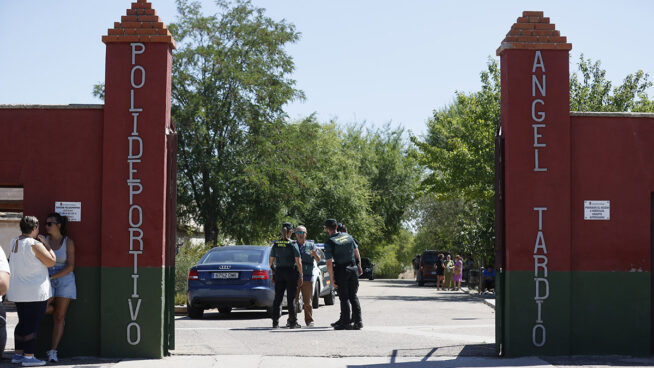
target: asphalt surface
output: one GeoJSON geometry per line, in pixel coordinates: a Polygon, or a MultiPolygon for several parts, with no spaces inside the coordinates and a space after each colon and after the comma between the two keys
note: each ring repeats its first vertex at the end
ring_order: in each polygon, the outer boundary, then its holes
{"type": "MultiPolygon", "coordinates": [[[[654,366],[654,359],[616,356],[590,357],[530,357],[514,359],[496,357],[494,342],[494,310],[491,296],[457,291],[436,291],[432,286],[418,287],[410,280],[366,280],[361,282],[360,297],[363,313],[364,328],[359,331],[334,331],[328,324],[338,319],[339,305],[326,306],[322,303],[314,312],[315,328],[305,328],[302,313],[298,318],[304,328],[296,330],[270,328],[272,321],[261,312],[236,310],[223,316],[216,311],[206,311],[203,320],[192,320],[182,315],[176,316],[176,348],[172,356],[157,360],[106,359],[90,357],[79,357],[62,360],[57,366],[66,367],[147,367],[160,368],[186,366],[201,367],[272,367],[358,368],[481,367],[501,367],[654,366]]],[[[16,320],[15,311],[8,314],[8,336],[13,330],[16,320]]],[[[13,341],[7,341],[8,353],[13,347],[13,341]]],[[[5,359],[0,366],[12,366],[5,359]]],[[[280,321],[282,325],[287,321],[285,314],[280,321]]]]}

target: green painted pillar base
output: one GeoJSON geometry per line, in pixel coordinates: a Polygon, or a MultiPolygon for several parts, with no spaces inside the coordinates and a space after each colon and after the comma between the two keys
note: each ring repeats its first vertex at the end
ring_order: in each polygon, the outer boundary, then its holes
{"type": "Polygon", "coordinates": [[[134,271],[133,267],[119,268],[106,267],[101,269],[101,320],[100,355],[106,357],[125,357],[162,358],[164,354],[164,325],[169,324],[166,320],[165,303],[165,267],[151,268],[139,267],[136,290],[133,277],[134,271]]]}
{"type": "MultiPolygon", "coordinates": [[[[77,299],[70,302],[66,317],[66,322],[64,332],[58,348],[59,356],[63,358],[75,356],[94,356],[99,354],[100,348],[100,295],[98,287],[100,283],[100,267],[76,267],[74,271],[77,290],[77,299]]],[[[52,316],[45,316],[40,324],[37,336],[36,356],[44,356],[46,351],[51,348],[52,324],[52,316]]],[[[13,329],[8,329],[6,334],[13,334],[13,329]]],[[[7,350],[13,349],[13,346],[6,346],[7,350]]]]}

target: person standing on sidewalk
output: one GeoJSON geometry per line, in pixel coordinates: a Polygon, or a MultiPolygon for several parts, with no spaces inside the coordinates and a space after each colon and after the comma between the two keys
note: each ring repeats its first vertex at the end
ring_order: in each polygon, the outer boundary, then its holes
{"type": "Polygon", "coordinates": [[[56,264],[48,269],[50,277],[51,287],[51,297],[46,308],[46,314],[52,314],[53,325],[51,345],[51,349],[46,352],[48,356],[48,361],[53,362],[58,362],[58,346],[62,338],[65,324],[66,315],[70,302],[76,298],[76,283],[73,271],[75,266],[75,242],[68,236],[67,229],[67,218],[55,212],[49,214],[46,220],[46,230],[48,234],[46,237],[52,248],[56,256],[56,264]]]}
{"type": "Polygon", "coordinates": [[[2,304],[3,297],[7,292],[10,285],[10,270],[8,260],[4,251],[0,246],[0,357],[2,357],[5,349],[7,336],[6,329],[6,313],[4,308],[2,304]]]}
{"type": "Polygon", "coordinates": [[[297,322],[295,306],[295,298],[297,294],[297,289],[301,286],[303,277],[300,253],[296,242],[289,240],[293,231],[293,225],[285,221],[282,226],[282,239],[275,241],[271,250],[269,260],[272,276],[272,280],[275,286],[275,295],[272,310],[272,328],[279,328],[279,319],[281,315],[281,305],[284,293],[285,291],[287,296],[288,318],[287,326],[292,329],[301,327],[297,322]]]}
{"type": "Polygon", "coordinates": [[[299,300],[299,296],[301,291],[304,308],[304,312],[305,322],[308,327],[314,327],[314,322],[312,314],[312,299],[316,275],[313,275],[313,271],[316,266],[316,262],[320,262],[320,257],[317,252],[317,248],[315,247],[314,243],[306,240],[307,235],[307,231],[305,227],[300,224],[295,231],[302,262],[302,267],[303,281],[297,292],[296,300],[299,300]]]}
{"type": "Polygon", "coordinates": [[[51,287],[48,275],[48,267],[55,265],[56,257],[47,240],[43,235],[38,235],[39,225],[38,219],[33,216],[23,216],[20,222],[21,236],[12,240],[9,262],[11,271],[10,278],[10,287],[7,294],[7,298],[15,303],[18,317],[18,323],[15,328],[14,334],[15,350],[11,360],[12,363],[19,363],[23,366],[44,366],[47,362],[37,359],[34,354],[39,323],[45,312],[47,301],[50,297],[51,287]]]}
{"type": "Polygon", "coordinates": [[[360,255],[355,241],[349,234],[337,232],[338,222],[334,219],[329,219],[325,221],[325,229],[330,236],[325,242],[325,256],[330,279],[333,280],[333,287],[338,290],[341,310],[341,316],[337,322],[333,326],[335,330],[352,329],[360,329],[363,327],[360,304],[357,295],[359,284],[358,278],[362,273],[360,262],[360,255]],[[350,317],[350,305],[352,313],[350,317]]]}

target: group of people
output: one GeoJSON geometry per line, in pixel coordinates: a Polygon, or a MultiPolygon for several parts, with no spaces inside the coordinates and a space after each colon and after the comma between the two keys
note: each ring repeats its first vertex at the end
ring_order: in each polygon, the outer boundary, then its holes
{"type": "MultiPolygon", "coordinates": [[[[288,316],[287,327],[293,329],[301,327],[297,320],[295,301],[302,294],[304,306],[304,314],[306,326],[313,327],[314,323],[311,300],[314,287],[315,278],[313,274],[315,263],[320,261],[320,256],[315,245],[307,240],[307,228],[301,225],[294,229],[291,223],[286,222],[282,224],[281,239],[274,242],[271,251],[269,260],[275,291],[275,296],[272,309],[272,328],[279,328],[279,321],[281,314],[281,304],[285,291],[287,296],[288,316]],[[291,240],[294,231],[297,240],[291,240]]],[[[325,220],[325,230],[329,236],[324,244],[325,256],[328,271],[333,288],[338,290],[341,310],[340,318],[330,325],[336,330],[353,329],[359,330],[363,327],[360,304],[357,295],[359,283],[357,278],[362,274],[361,259],[357,242],[348,234],[345,225],[340,224],[334,219],[325,220]]]]}
{"type": "MultiPolygon", "coordinates": [[[[68,237],[66,217],[55,212],[48,215],[46,221],[46,235],[39,234],[39,220],[33,216],[23,216],[19,223],[21,235],[11,240],[9,258],[0,247],[0,301],[3,295],[15,304],[18,317],[18,322],[14,330],[15,349],[11,359],[11,363],[19,363],[23,366],[45,366],[45,361],[37,359],[34,354],[39,323],[45,314],[51,314],[53,318],[51,349],[47,351],[48,361],[58,362],[58,347],[63,335],[66,314],[71,300],[76,299],[76,286],[74,273],[75,259],[75,243],[68,237]]],[[[0,303],[0,357],[4,350],[7,336],[6,327],[6,312],[0,303]]]]}
{"type": "Polygon", "coordinates": [[[437,278],[436,283],[436,288],[442,290],[460,290],[463,273],[463,261],[460,255],[455,255],[455,261],[451,260],[451,255],[444,256],[442,253],[438,255],[435,266],[437,278]]]}

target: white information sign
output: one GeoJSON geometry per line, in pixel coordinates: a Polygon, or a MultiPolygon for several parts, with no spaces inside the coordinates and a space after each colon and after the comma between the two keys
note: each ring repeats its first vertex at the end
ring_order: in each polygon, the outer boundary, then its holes
{"type": "Polygon", "coordinates": [[[584,203],[584,220],[610,220],[610,201],[606,200],[605,201],[593,200],[585,200],[584,203]]]}
{"type": "Polygon", "coordinates": [[[55,202],[55,212],[56,212],[63,216],[67,216],[69,222],[81,222],[81,202],[55,202]]]}

